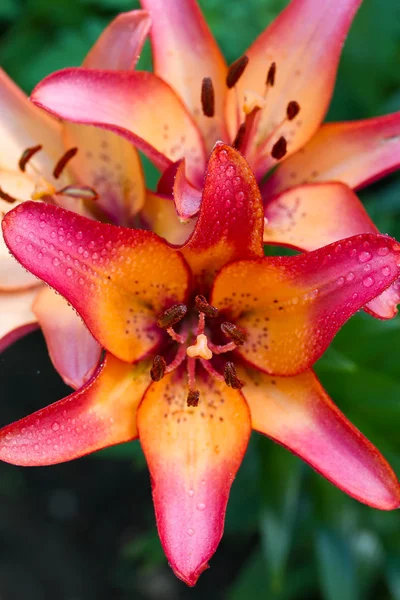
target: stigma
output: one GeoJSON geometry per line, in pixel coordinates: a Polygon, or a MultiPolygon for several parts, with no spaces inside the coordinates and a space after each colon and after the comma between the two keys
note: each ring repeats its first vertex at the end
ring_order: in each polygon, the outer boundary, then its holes
{"type": "Polygon", "coordinates": [[[209,349],[208,344],[207,336],[204,334],[199,334],[196,339],[196,343],[193,345],[187,347],[186,351],[187,355],[191,358],[201,358],[206,360],[210,360],[213,355],[212,351],[209,349]]]}

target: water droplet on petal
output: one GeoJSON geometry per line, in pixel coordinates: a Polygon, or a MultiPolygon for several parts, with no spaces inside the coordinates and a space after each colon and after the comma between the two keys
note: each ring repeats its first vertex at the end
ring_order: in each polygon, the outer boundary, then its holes
{"type": "Polygon", "coordinates": [[[201,511],[205,510],[206,506],[206,504],[204,503],[198,503],[196,508],[200,511],[201,511]]]}
{"type": "Polygon", "coordinates": [[[54,259],[53,257],[52,263],[54,266],[58,266],[60,264],[60,260],[56,257],[54,259]]]}
{"type": "Polygon", "coordinates": [[[54,431],[58,431],[59,427],[59,424],[56,422],[55,421],[52,425],[52,430],[54,431]]]}
{"type": "Polygon", "coordinates": [[[384,276],[386,277],[390,275],[391,273],[391,271],[389,267],[387,266],[385,267],[383,267],[381,271],[384,276]]]}
{"type": "Polygon", "coordinates": [[[369,277],[364,278],[363,283],[364,286],[368,288],[372,286],[374,284],[374,280],[371,276],[367,276],[369,277]]]}
{"type": "Polygon", "coordinates": [[[359,258],[360,262],[365,263],[363,262],[368,262],[372,257],[371,253],[367,251],[364,251],[360,253],[359,258]]]}
{"type": "Polygon", "coordinates": [[[187,532],[189,536],[193,536],[195,532],[194,529],[190,528],[187,531],[187,532]]]}
{"type": "Polygon", "coordinates": [[[188,490],[188,495],[191,497],[195,496],[194,495],[194,491],[195,490],[192,489],[188,490]]]}
{"type": "Polygon", "coordinates": [[[389,252],[389,248],[387,247],[379,247],[377,253],[378,251],[378,255],[383,256],[387,255],[389,252]]]}

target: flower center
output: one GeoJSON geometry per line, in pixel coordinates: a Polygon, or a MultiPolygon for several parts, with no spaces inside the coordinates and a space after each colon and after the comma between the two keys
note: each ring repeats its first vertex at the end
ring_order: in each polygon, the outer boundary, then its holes
{"type": "MultiPolygon", "coordinates": [[[[159,355],[155,356],[150,374],[153,381],[160,381],[166,373],[170,373],[186,361],[188,387],[187,406],[198,406],[200,394],[196,387],[196,367],[199,362],[209,375],[235,389],[241,389],[244,383],[239,380],[233,361],[225,361],[222,374],[213,363],[214,359],[220,355],[231,352],[246,341],[247,335],[245,331],[233,323],[222,320],[217,308],[209,304],[205,297],[198,294],[194,299],[194,305],[189,313],[186,304],[176,304],[165,311],[157,318],[157,325],[166,331],[172,340],[178,344],[175,356],[168,364],[163,356],[159,355]],[[222,337],[226,338],[225,343],[219,344],[211,341],[222,337]],[[178,332],[174,327],[179,326],[178,332]]],[[[218,365],[222,363],[217,360],[218,365]]]]}

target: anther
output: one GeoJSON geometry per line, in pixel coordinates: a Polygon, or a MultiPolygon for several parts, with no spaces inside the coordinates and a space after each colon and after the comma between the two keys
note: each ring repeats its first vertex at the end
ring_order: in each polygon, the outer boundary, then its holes
{"type": "Polygon", "coordinates": [[[266,85],[273,87],[275,82],[276,70],[276,63],[274,62],[272,62],[269,68],[266,79],[266,85]]]}
{"type": "Polygon", "coordinates": [[[167,329],[174,326],[177,323],[185,316],[187,312],[187,308],[185,304],[177,304],[164,311],[157,319],[157,325],[163,329],[167,329]]]}
{"type": "Polygon", "coordinates": [[[290,101],[287,106],[287,117],[289,121],[293,120],[298,114],[300,111],[300,105],[295,101],[290,101]]]}
{"type": "Polygon", "coordinates": [[[237,376],[236,369],[233,362],[226,362],[224,369],[224,379],[226,384],[234,389],[238,390],[242,388],[244,384],[237,376]]]}
{"type": "Polygon", "coordinates": [[[234,149],[240,149],[244,140],[246,132],[246,124],[245,122],[240,125],[240,126],[237,133],[232,145],[234,149]]]}
{"type": "Polygon", "coordinates": [[[215,113],[215,100],[214,89],[211,77],[206,77],[202,79],[201,96],[201,102],[202,106],[203,114],[208,117],[213,117],[215,113]]]}
{"type": "Polygon", "coordinates": [[[9,203],[13,203],[17,201],[17,199],[10,195],[5,192],[0,188],[0,199],[1,199],[9,203]]]}
{"type": "Polygon", "coordinates": [[[150,371],[150,376],[152,380],[156,382],[161,380],[164,376],[166,367],[166,363],[163,357],[159,355],[155,355],[153,362],[153,365],[150,371]]]}
{"type": "Polygon", "coordinates": [[[58,179],[62,173],[68,162],[75,156],[78,151],[78,150],[77,146],[73,148],[69,149],[60,159],[55,166],[53,171],[53,175],[55,179],[58,179]]]}
{"type": "Polygon", "coordinates": [[[197,389],[193,391],[189,391],[187,398],[187,406],[190,407],[197,407],[199,402],[200,393],[197,389]]]}
{"type": "Polygon", "coordinates": [[[230,322],[225,322],[221,324],[221,329],[224,334],[229,338],[238,346],[242,346],[247,339],[247,333],[242,329],[234,324],[230,322]]]}
{"type": "Polygon", "coordinates": [[[94,201],[100,197],[94,189],[87,186],[80,186],[73,185],[69,186],[66,186],[55,193],[65,195],[69,197],[85,200],[89,200],[94,201]]]}
{"type": "Polygon", "coordinates": [[[226,84],[229,89],[235,86],[238,81],[242,75],[249,61],[248,56],[244,55],[240,57],[235,61],[231,64],[228,70],[226,78],[226,84]]]}
{"type": "Polygon", "coordinates": [[[26,149],[23,153],[18,163],[19,167],[19,169],[23,172],[25,172],[25,169],[28,162],[37,152],[41,150],[43,146],[41,145],[36,145],[36,146],[29,148],[26,149]]]}
{"type": "Polygon", "coordinates": [[[194,300],[195,304],[196,307],[199,312],[204,313],[206,317],[214,318],[218,316],[219,312],[217,308],[209,304],[206,299],[203,295],[197,295],[194,300]]]}
{"type": "Polygon", "coordinates": [[[281,136],[273,146],[271,151],[271,155],[274,159],[279,160],[285,156],[287,152],[287,142],[285,138],[286,137],[281,136]]]}

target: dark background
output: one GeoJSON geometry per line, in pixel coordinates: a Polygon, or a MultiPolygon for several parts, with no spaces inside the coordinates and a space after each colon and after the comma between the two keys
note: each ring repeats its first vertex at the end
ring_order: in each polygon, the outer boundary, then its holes
{"type": "MultiPolygon", "coordinates": [[[[400,600],[400,542],[398,513],[382,513],[350,499],[281,448],[255,434],[231,492],[224,538],[208,570],[194,589],[187,589],[170,571],[157,539],[147,469],[138,443],[123,445],[64,465],[27,469],[0,464],[0,600],[103,600],[207,598],[233,600],[400,600]]],[[[361,313],[344,327],[316,369],[338,405],[381,450],[400,474],[400,319],[381,323],[361,313]]],[[[78,65],[103,28],[118,13],[138,6],[129,0],[0,0],[0,64],[28,93],[47,73],[65,66],[78,65]]],[[[400,0],[365,0],[346,43],[329,119],[361,119],[400,109],[400,0]]],[[[41,334],[37,331],[10,348],[0,356],[0,422],[1,426],[70,393],[51,366],[41,334]]],[[[201,5],[229,62],[237,58],[286,2],[282,0],[202,0],[201,5]]],[[[381,231],[400,236],[400,177],[394,174],[359,194],[381,231]]],[[[149,47],[145,48],[141,61],[142,68],[151,68],[149,47]]]]}

